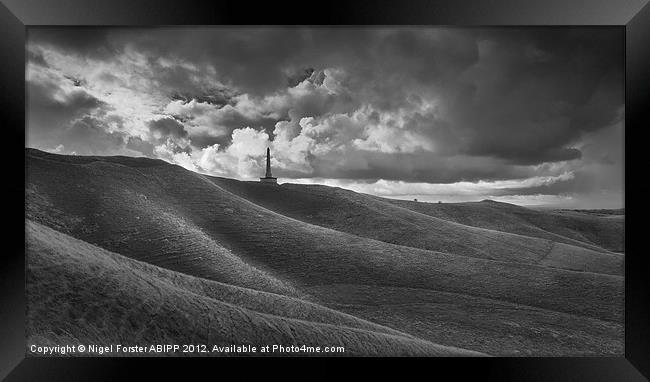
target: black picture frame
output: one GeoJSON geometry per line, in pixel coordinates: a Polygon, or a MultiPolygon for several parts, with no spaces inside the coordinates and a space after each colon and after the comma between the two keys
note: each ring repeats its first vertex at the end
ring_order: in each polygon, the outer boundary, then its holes
{"type": "MultiPolygon", "coordinates": [[[[4,223],[5,243],[0,260],[0,377],[9,380],[117,380],[143,371],[152,380],[155,373],[187,375],[187,370],[196,370],[200,360],[187,359],[192,366],[160,359],[68,358],[25,358],[25,273],[24,226],[18,222],[24,218],[24,168],[15,158],[24,158],[25,128],[25,47],[26,27],[43,25],[78,26],[245,25],[451,25],[455,26],[546,25],[618,26],[625,29],[626,62],[625,173],[626,216],[625,303],[625,357],[460,359],[456,358],[403,360],[401,368],[391,367],[392,362],[373,359],[345,359],[346,366],[360,366],[370,371],[382,373],[393,370],[405,377],[403,368],[417,367],[441,377],[449,375],[456,379],[467,377],[498,380],[573,381],[643,381],[650,377],[650,291],[642,236],[633,233],[643,230],[648,210],[649,181],[644,183],[647,143],[643,138],[643,131],[648,128],[650,81],[650,7],[647,0],[606,1],[560,0],[488,0],[444,1],[420,0],[397,1],[383,0],[345,1],[339,0],[320,3],[293,3],[198,0],[173,1],[169,0],[0,0],[0,118],[4,139],[4,223]]],[[[275,370],[288,378],[293,378],[286,360],[273,358],[262,368],[248,366],[256,360],[238,358],[231,360],[212,360],[200,363],[201,367],[225,377],[224,368],[238,369],[240,376],[255,372],[273,374],[275,370]]],[[[300,362],[322,377],[328,374],[336,376],[343,371],[335,360],[301,360],[300,362]]],[[[294,376],[303,379],[306,375],[302,371],[294,376]]]]}

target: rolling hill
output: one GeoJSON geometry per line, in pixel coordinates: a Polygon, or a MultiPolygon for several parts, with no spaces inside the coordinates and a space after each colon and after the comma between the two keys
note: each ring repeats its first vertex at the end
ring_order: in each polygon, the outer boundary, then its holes
{"type": "Polygon", "coordinates": [[[392,203],[417,212],[467,225],[544,238],[573,245],[582,246],[596,250],[600,248],[615,252],[624,252],[624,215],[618,214],[597,216],[587,211],[553,210],[544,212],[509,204],[487,200],[480,202],[458,203],[419,203],[410,201],[394,200],[388,200],[392,203]]]}
{"type": "Polygon", "coordinates": [[[623,256],[616,251],[616,231],[622,237],[622,226],[592,216],[594,222],[576,227],[568,223],[555,227],[546,212],[531,211],[510,205],[492,205],[493,215],[481,203],[457,205],[454,213],[443,214],[437,205],[394,201],[323,186],[271,185],[201,175],[161,161],[143,158],[60,156],[26,148],[26,216],[28,220],[28,269],[35,274],[29,278],[31,316],[35,338],[46,338],[57,329],[48,325],[53,300],[39,284],[48,277],[32,259],[47,263],[54,256],[70,274],[63,301],[81,302],[106,295],[100,286],[82,293],[74,280],[99,273],[96,283],[114,285],[101,309],[110,313],[92,322],[77,320],[88,315],[78,312],[65,331],[84,326],[80,335],[104,336],[146,331],[143,327],[126,329],[123,312],[138,308],[135,317],[150,316],[147,326],[158,328],[147,340],[175,333],[174,340],[196,336],[202,340],[222,341],[224,337],[205,337],[206,320],[220,320],[232,338],[265,341],[273,338],[296,342],[316,339],[320,342],[349,340],[350,354],[378,355],[385,354],[472,355],[468,351],[497,355],[622,354],[623,256]],[[110,308],[121,284],[133,286],[137,293],[120,300],[119,312],[110,308]],[[157,309],[173,310],[176,303],[181,316],[202,318],[173,327],[178,315],[157,315],[157,309]],[[116,321],[111,331],[96,332],[97,325],[116,321]],[[289,332],[273,331],[281,326],[272,320],[280,320],[289,332]],[[242,328],[241,322],[252,322],[256,329],[242,328]],[[231,319],[226,322],[219,312],[228,311],[231,319]],[[606,230],[607,241],[595,240],[606,230]],[[87,248],[72,256],[72,248],[87,248]]]}
{"type": "Polygon", "coordinates": [[[27,221],[29,271],[28,276],[29,332],[27,336],[33,340],[43,338],[58,345],[87,343],[136,345],[141,344],[178,344],[197,343],[227,346],[233,343],[258,346],[265,343],[318,345],[327,344],[344,346],[349,355],[419,355],[476,356],[480,353],[438,345],[323,307],[287,297],[217,283],[171,271],[126,258],[70,237],[39,224],[27,221]]]}
{"type": "MultiPolygon", "coordinates": [[[[490,215],[483,210],[484,202],[463,211],[465,203],[444,205],[462,211],[451,218],[445,215],[437,216],[428,210],[435,210],[436,204],[408,202],[379,198],[346,190],[322,186],[284,184],[279,188],[269,188],[254,182],[243,182],[222,178],[209,178],[219,186],[269,209],[299,220],[360,236],[395,244],[480,258],[535,264],[545,264],[572,270],[581,270],[618,275],[623,275],[623,256],[613,253],[586,240],[580,241],[570,237],[552,233],[523,222],[516,222],[517,215],[510,211],[519,209],[537,212],[517,206],[504,204],[497,212],[490,215]],[[460,215],[471,216],[474,209],[477,217],[468,219],[459,219],[460,215]]],[[[609,231],[621,232],[621,226],[613,226],[609,231]]]]}

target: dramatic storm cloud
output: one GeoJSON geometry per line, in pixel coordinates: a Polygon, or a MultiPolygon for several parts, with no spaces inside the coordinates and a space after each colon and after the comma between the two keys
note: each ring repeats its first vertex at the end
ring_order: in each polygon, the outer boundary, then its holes
{"type": "Polygon", "coordinates": [[[491,198],[521,204],[543,204],[591,208],[623,207],[623,37],[621,28],[237,28],[170,28],[148,29],[30,28],[28,35],[28,146],[64,154],[127,155],[160,158],[206,174],[252,180],[264,174],[264,151],[271,146],[273,173],[283,182],[322,183],[390,197],[453,201],[491,198]]]}

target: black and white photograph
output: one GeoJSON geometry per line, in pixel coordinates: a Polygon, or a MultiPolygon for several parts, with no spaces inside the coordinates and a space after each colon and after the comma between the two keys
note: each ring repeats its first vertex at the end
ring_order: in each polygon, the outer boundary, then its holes
{"type": "Polygon", "coordinates": [[[203,26],[181,27],[35,26],[27,29],[25,52],[25,232],[26,354],[37,357],[286,356],[548,357],[624,356],[625,272],[625,29],[605,26],[203,26]]]}

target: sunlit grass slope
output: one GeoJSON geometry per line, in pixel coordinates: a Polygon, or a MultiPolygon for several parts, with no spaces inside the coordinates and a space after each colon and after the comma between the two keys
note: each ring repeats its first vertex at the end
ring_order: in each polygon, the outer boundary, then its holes
{"type": "Polygon", "coordinates": [[[28,221],[27,228],[29,265],[27,275],[28,307],[28,340],[55,344],[121,344],[125,345],[172,344],[252,345],[258,347],[268,344],[320,346],[343,346],[347,355],[480,355],[474,352],[435,344],[320,306],[292,298],[231,286],[190,276],[133,260],[70,237],[39,224],[28,221]]]}
{"type": "Polygon", "coordinates": [[[477,221],[492,223],[480,225],[471,220],[471,209],[465,212],[467,219],[446,219],[426,212],[435,205],[427,203],[415,203],[416,207],[426,205],[421,211],[407,203],[365,195],[342,189],[323,186],[284,184],[276,188],[255,182],[243,182],[222,178],[209,178],[221,187],[269,209],[305,222],[389,243],[480,258],[544,265],[573,270],[579,270],[618,275],[622,275],[623,265],[623,256],[606,250],[590,242],[580,241],[539,229],[523,221],[517,224],[509,213],[510,209],[527,209],[503,203],[504,208],[493,208],[496,212],[488,217],[482,203],[476,203],[477,221]]]}
{"type": "Polygon", "coordinates": [[[393,204],[435,217],[456,222],[467,225],[544,238],[573,245],[587,244],[589,248],[599,247],[610,251],[624,252],[624,215],[618,214],[600,214],[581,211],[557,210],[537,210],[514,205],[487,200],[480,202],[456,203],[424,203],[411,201],[393,200],[387,200],[393,204]]]}

